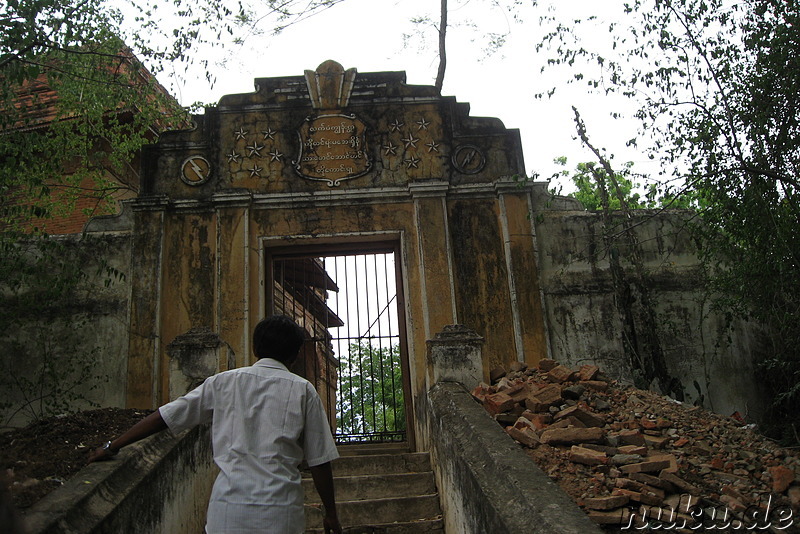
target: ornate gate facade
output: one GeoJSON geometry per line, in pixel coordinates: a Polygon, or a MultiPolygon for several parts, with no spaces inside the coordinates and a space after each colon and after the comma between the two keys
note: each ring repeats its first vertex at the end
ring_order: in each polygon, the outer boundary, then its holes
{"type": "Polygon", "coordinates": [[[424,426],[419,421],[421,398],[433,382],[426,343],[447,325],[464,324],[485,337],[483,370],[518,359],[532,364],[547,355],[534,230],[534,208],[547,194],[547,184],[526,182],[518,131],[506,129],[498,119],[469,117],[469,105],[441,95],[434,87],[406,85],[404,72],[358,73],[329,60],[305,75],[255,79],[256,92],[226,96],[195,119],[195,129],[165,133],[143,156],[142,192],[131,204],[134,232],[127,397],[131,407],[155,407],[169,399],[170,364],[166,346],[192,328],[207,328],[228,346],[236,357],[219,361],[219,369],[252,364],[251,336],[253,327],[265,315],[300,303],[307,330],[320,344],[314,350],[315,369],[305,370],[338,408],[340,416],[359,403],[362,412],[351,420],[331,415],[331,423],[342,431],[340,440],[400,439],[399,427],[383,425],[382,419],[404,420],[398,412],[389,417],[383,394],[366,393],[372,358],[394,360],[397,338],[407,433],[416,435],[416,448],[425,448],[424,426]],[[390,243],[397,284],[397,330],[385,339],[331,306],[344,284],[333,268],[339,256],[383,254],[390,243]],[[326,392],[342,390],[343,379],[355,385],[358,376],[360,390],[349,402],[326,392]],[[334,346],[334,329],[355,328],[341,336],[343,346],[334,346]],[[367,426],[365,417],[376,411],[380,415],[367,426]]]}

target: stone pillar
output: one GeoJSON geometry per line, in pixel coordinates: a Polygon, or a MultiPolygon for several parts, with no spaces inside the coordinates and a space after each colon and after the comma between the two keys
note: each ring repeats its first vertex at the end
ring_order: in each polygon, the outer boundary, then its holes
{"type": "Polygon", "coordinates": [[[434,339],[427,341],[428,349],[428,361],[432,368],[434,382],[458,382],[465,386],[467,390],[471,390],[480,383],[484,381],[481,349],[485,339],[468,327],[461,325],[446,325],[441,332],[436,334],[434,339]]]}
{"type": "MultiPolygon", "coordinates": [[[[215,192],[213,199],[217,216],[217,263],[215,267],[218,278],[215,305],[215,324],[221,337],[229,342],[237,356],[236,367],[252,364],[250,344],[250,307],[252,294],[250,288],[251,281],[247,274],[251,271],[250,259],[250,232],[248,212],[252,199],[252,193],[236,190],[215,192]]],[[[263,291],[263,286],[258,285],[258,291],[263,291]]]]}
{"type": "Polygon", "coordinates": [[[512,302],[511,317],[514,328],[514,339],[517,351],[517,360],[534,367],[541,359],[549,357],[548,339],[546,334],[542,296],[540,286],[535,229],[533,222],[533,208],[530,191],[534,185],[528,184],[523,187],[513,180],[495,182],[495,187],[498,195],[508,277],[508,284],[512,302]]]}
{"type": "Polygon", "coordinates": [[[235,354],[229,345],[220,339],[218,335],[205,328],[194,328],[176,337],[167,347],[167,353],[170,359],[169,370],[169,401],[174,400],[201,384],[206,378],[222,370],[233,368],[235,363],[235,354]]]}
{"type": "Polygon", "coordinates": [[[157,391],[160,378],[161,328],[160,310],[162,296],[161,273],[163,261],[164,229],[165,210],[169,200],[164,196],[155,196],[136,199],[132,204],[134,218],[131,271],[129,277],[131,281],[130,322],[126,399],[126,406],[130,408],[154,409],[158,407],[157,391]]]}
{"type": "Polygon", "coordinates": [[[420,278],[420,290],[423,300],[422,320],[426,339],[430,339],[432,333],[445,326],[458,321],[455,303],[454,281],[450,253],[451,246],[448,231],[449,226],[446,203],[446,196],[449,186],[445,181],[411,182],[409,188],[414,204],[414,211],[420,260],[418,265],[420,278]]]}

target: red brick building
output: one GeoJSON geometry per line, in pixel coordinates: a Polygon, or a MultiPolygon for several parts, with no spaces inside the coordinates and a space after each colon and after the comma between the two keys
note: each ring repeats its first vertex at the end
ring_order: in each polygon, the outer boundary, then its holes
{"type": "MultiPolygon", "coordinates": [[[[46,198],[42,198],[41,188],[36,192],[27,191],[21,185],[11,186],[0,203],[6,206],[25,204],[33,206],[47,204],[50,212],[44,217],[33,216],[21,224],[32,232],[38,230],[54,235],[80,233],[89,219],[96,215],[106,215],[119,212],[119,201],[135,197],[139,191],[140,152],[122,165],[113,165],[105,157],[95,164],[93,178],[76,178],[75,170],[87,163],[79,156],[59,162],[61,172],[45,182],[46,198]]],[[[16,89],[16,97],[14,102],[15,120],[13,124],[0,127],[0,133],[41,135],[51,131],[56,124],[60,126],[75,124],[76,136],[84,135],[79,126],[80,116],[59,110],[60,96],[49,81],[48,72],[44,71],[34,80],[29,80],[16,89]]],[[[106,68],[113,69],[112,80],[119,80],[119,84],[129,84],[145,101],[157,103],[161,116],[148,124],[145,133],[145,140],[154,143],[162,130],[187,128],[186,118],[179,104],[138,61],[129,51],[124,51],[106,68]]],[[[121,102],[116,108],[107,110],[102,120],[121,130],[120,126],[131,125],[131,129],[138,128],[141,135],[142,125],[134,126],[136,115],[142,111],[134,103],[121,102]]],[[[102,135],[93,135],[81,140],[93,155],[111,154],[112,146],[102,135]]],[[[23,162],[19,167],[19,173],[27,172],[23,162]]],[[[46,157],[47,152],[44,148],[41,153],[46,157]]]]}

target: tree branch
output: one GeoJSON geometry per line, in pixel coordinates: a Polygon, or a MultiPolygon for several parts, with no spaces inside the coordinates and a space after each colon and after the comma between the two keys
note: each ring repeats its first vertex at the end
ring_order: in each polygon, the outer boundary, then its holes
{"type": "Polygon", "coordinates": [[[435,88],[441,93],[444,79],[447,61],[446,50],[446,34],[448,22],[448,9],[447,0],[441,0],[440,9],[440,22],[438,30],[439,37],[438,41],[439,53],[439,62],[436,80],[435,81],[435,88]]]}

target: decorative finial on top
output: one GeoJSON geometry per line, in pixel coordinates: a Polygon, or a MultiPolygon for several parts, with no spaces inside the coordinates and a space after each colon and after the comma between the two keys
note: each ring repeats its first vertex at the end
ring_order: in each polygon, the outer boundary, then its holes
{"type": "Polygon", "coordinates": [[[327,60],[318,66],[316,71],[306,70],[305,76],[310,96],[314,109],[329,110],[342,109],[347,106],[354,83],[357,70],[352,68],[345,71],[342,65],[332,60],[327,60]]]}

